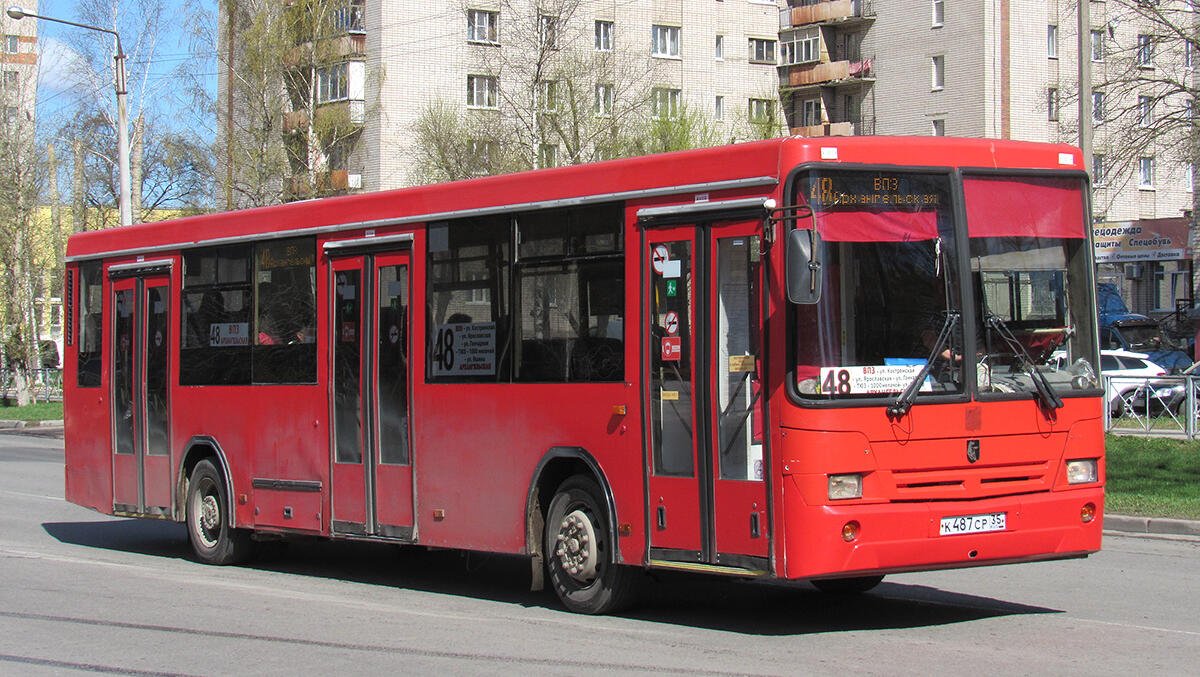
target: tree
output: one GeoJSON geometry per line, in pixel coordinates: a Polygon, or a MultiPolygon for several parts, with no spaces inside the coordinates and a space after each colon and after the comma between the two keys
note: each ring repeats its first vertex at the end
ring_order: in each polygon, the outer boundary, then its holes
{"type": "MultiPolygon", "coordinates": [[[[75,21],[119,31],[127,57],[128,108],[131,121],[132,206],[134,222],[142,221],[151,211],[165,207],[201,210],[211,204],[211,192],[205,180],[211,162],[206,142],[186,124],[193,113],[175,85],[194,76],[197,61],[182,59],[167,77],[153,74],[151,68],[160,58],[160,37],[167,32],[167,23],[175,19],[174,10],[161,0],[140,0],[137,13],[124,12],[116,0],[81,0],[76,6],[75,21]]],[[[114,45],[112,37],[96,31],[74,30],[64,34],[79,58],[70,64],[76,100],[57,129],[61,155],[71,156],[76,143],[84,149],[81,183],[75,184],[85,195],[73,196],[79,204],[96,208],[79,214],[94,215],[99,220],[88,225],[75,224],[75,229],[107,227],[118,224],[116,208],[119,192],[114,94],[114,45]]]]}
{"type": "MultiPolygon", "coordinates": [[[[1103,180],[1107,185],[1110,204],[1124,189],[1138,186],[1145,173],[1157,174],[1159,181],[1183,177],[1178,173],[1200,161],[1194,103],[1197,97],[1197,49],[1200,45],[1199,17],[1187,0],[1149,2],[1143,0],[1121,0],[1107,8],[1108,30],[1094,30],[1091,39],[1095,71],[1093,100],[1096,104],[1094,153],[1103,157],[1103,180]]],[[[1097,212],[1106,212],[1109,204],[1097,204],[1097,212]]]]}
{"type": "Polygon", "coordinates": [[[357,29],[361,28],[363,5],[361,0],[296,0],[287,4],[265,0],[227,0],[222,5],[218,61],[221,94],[216,109],[221,131],[217,142],[217,179],[224,188],[226,207],[248,207],[341,192],[348,159],[354,154],[368,110],[365,99],[365,41],[357,29]]]}
{"type": "MultiPolygon", "coordinates": [[[[41,282],[36,253],[47,248],[44,240],[49,234],[35,222],[36,207],[46,179],[42,150],[34,141],[33,122],[24,115],[25,107],[4,105],[0,110],[18,113],[0,119],[0,265],[4,270],[4,299],[0,306],[3,316],[1,341],[5,366],[12,377],[18,405],[23,406],[32,401],[32,374],[39,366],[34,299],[41,282]]],[[[22,95],[5,88],[0,103],[16,103],[22,95]]]]}

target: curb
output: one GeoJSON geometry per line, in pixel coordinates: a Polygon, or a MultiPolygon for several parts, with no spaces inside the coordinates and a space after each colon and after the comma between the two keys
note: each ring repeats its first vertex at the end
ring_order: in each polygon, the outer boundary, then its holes
{"type": "Polygon", "coordinates": [[[1153,517],[1115,515],[1109,514],[1104,517],[1103,527],[1105,530],[1138,534],[1146,534],[1176,536],[1182,536],[1200,539],[1200,521],[1153,517]]]}
{"type": "Polygon", "coordinates": [[[49,420],[35,421],[13,420],[0,420],[0,430],[7,429],[35,428],[41,427],[62,428],[64,424],[63,420],[49,420]]]}

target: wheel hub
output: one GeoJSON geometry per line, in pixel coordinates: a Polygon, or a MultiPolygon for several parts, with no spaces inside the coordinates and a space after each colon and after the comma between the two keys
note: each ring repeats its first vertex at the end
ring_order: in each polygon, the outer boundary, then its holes
{"type": "Polygon", "coordinates": [[[219,527],[219,508],[216,497],[211,495],[202,497],[200,509],[200,518],[201,526],[207,531],[213,531],[219,527]]]}
{"type": "Polygon", "coordinates": [[[557,544],[555,552],[563,570],[574,579],[581,582],[589,582],[595,578],[598,561],[597,541],[594,526],[587,514],[580,510],[576,510],[563,518],[556,538],[557,544]]]}

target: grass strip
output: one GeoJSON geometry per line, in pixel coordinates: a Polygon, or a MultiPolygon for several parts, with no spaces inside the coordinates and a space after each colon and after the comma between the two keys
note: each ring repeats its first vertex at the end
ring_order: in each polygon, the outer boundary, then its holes
{"type": "Polygon", "coordinates": [[[1107,435],[1106,439],[1107,469],[1106,498],[1106,512],[1118,514],[1189,519],[1200,519],[1200,441],[1189,441],[1166,438],[1117,435],[1107,435]]]}
{"type": "Polygon", "coordinates": [[[0,420],[42,421],[49,420],[61,420],[63,416],[63,406],[61,402],[41,402],[22,407],[12,406],[0,406],[0,420]]]}

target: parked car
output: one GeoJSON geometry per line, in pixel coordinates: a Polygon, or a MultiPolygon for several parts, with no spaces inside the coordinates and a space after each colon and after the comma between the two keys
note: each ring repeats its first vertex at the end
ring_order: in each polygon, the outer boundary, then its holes
{"type": "Polygon", "coordinates": [[[1161,415],[1165,413],[1178,416],[1185,407],[1187,384],[1192,383],[1196,404],[1200,407],[1200,379],[1191,379],[1187,377],[1200,377],[1200,362],[1196,362],[1174,377],[1156,383],[1151,387],[1141,390],[1127,400],[1135,412],[1147,412],[1151,415],[1161,415]]]}
{"type": "Polygon", "coordinates": [[[1124,414],[1126,401],[1134,399],[1138,391],[1165,385],[1160,381],[1156,384],[1153,378],[1165,376],[1166,372],[1162,367],[1150,361],[1146,354],[1120,350],[1101,350],[1101,374],[1104,378],[1106,391],[1105,398],[1111,415],[1115,417],[1124,414]]]}

